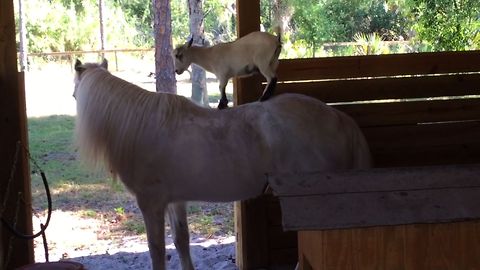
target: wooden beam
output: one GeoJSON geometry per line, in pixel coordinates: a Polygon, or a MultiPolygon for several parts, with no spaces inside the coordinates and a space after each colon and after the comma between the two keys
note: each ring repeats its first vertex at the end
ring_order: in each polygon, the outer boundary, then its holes
{"type": "Polygon", "coordinates": [[[419,270],[430,269],[480,269],[480,221],[476,221],[433,224],[422,224],[348,229],[316,231],[299,231],[299,247],[300,269],[305,270],[315,269],[320,270],[385,269],[419,270]]]}
{"type": "Polygon", "coordinates": [[[360,101],[390,99],[428,98],[435,97],[475,95],[480,95],[480,74],[457,74],[453,75],[446,75],[434,76],[390,78],[351,80],[336,80],[286,83],[281,83],[277,84],[276,94],[287,93],[298,93],[308,95],[319,99],[327,103],[360,101]]]}
{"type": "MultiPolygon", "coordinates": [[[[260,0],[237,0],[237,36],[240,37],[247,35],[249,33],[260,30],[260,0]]],[[[259,99],[262,92],[261,75],[254,76],[243,78],[236,78],[233,80],[234,88],[234,101],[236,105],[247,103],[259,99]]]]}
{"type": "MultiPolygon", "coordinates": [[[[32,217],[30,205],[31,200],[29,168],[26,154],[22,146],[8,195],[5,194],[7,185],[9,181],[17,146],[17,142],[21,142],[23,146],[28,147],[26,120],[26,113],[23,83],[23,76],[20,80],[17,68],[14,13],[13,0],[0,0],[0,125],[0,199],[0,209],[3,208],[4,197],[8,196],[2,217],[7,220],[12,220],[15,214],[18,195],[22,197],[17,224],[17,228],[28,235],[32,232],[32,217]]],[[[32,241],[20,240],[15,238],[12,243],[11,258],[6,257],[10,248],[9,244],[12,234],[2,226],[1,230],[0,255],[0,262],[7,263],[4,269],[13,269],[33,262],[33,246],[32,241]]]]}
{"type": "Polygon", "coordinates": [[[471,121],[467,122],[457,122],[402,126],[391,126],[366,128],[362,129],[369,144],[374,161],[374,167],[393,167],[416,166],[480,163],[480,125],[480,121],[471,121]]]}
{"type": "MultiPolygon", "coordinates": [[[[267,231],[268,231],[266,215],[266,201],[262,198],[245,201],[235,202],[235,224],[237,236],[236,249],[236,262],[238,267],[242,270],[262,268],[268,268],[269,255],[267,231]]],[[[237,36],[241,37],[251,32],[260,30],[260,0],[237,0],[237,36]]],[[[262,91],[261,79],[258,75],[245,78],[236,78],[233,80],[234,90],[234,104],[238,105],[254,101],[259,98],[262,91]]]]}
{"type": "Polygon", "coordinates": [[[384,76],[413,75],[422,74],[441,74],[453,72],[478,72],[480,69],[480,51],[443,52],[381,55],[366,56],[331,57],[323,58],[297,59],[284,59],[280,61],[277,73],[279,81],[312,80],[352,78],[384,76]]]}
{"type": "Polygon", "coordinates": [[[437,100],[428,100],[405,102],[393,102],[371,103],[340,105],[334,107],[351,116],[357,123],[361,127],[390,126],[408,125],[422,123],[431,123],[461,121],[469,121],[480,120],[480,98],[465,99],[461,98],[459,99],[437,100]]]}
{"type": "Polygon", "coordinates": [[[477,205],[480,194],[480,164],[459,166],[458,165],[442,166],[375,169],[353,171],[306,173],[293,173],[273,175],[268,179],[274,193],[279,196],[282,209],[283,227],[287,230],[316,230],[411,224],[420,223],[437,223],[470,220],[480,218],[480,210],[477,205]]]}

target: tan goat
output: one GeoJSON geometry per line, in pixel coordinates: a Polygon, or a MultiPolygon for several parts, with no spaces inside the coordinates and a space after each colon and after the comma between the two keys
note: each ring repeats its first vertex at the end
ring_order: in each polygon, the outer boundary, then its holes
{"type": "Polygon", "coordinates": [[[181,74],[193,63],[216,75],[219,82],[219,87],[221,94],[221,98],[218,106],[219,110],[228,107],[228,100],[225,93],[225,88],[230,78],[237,76],[248,76],[259,72],[267,79],[267,85],[259,101],[266,100],[273,95],[277,81],[276,74],[276,70],[278,66],[278,59],[281,49],[281,32],[277,30],[277,36],[264,32],[259,31],[250,33],[243,37],[228,43],[222,43],[209,47],[202,47],[192,46],[193,39],[178,47],[174,50],[176,74],[181,74]]]}

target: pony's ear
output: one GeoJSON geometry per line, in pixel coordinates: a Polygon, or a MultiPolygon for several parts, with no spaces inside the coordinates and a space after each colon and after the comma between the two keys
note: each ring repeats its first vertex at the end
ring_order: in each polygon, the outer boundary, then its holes
{"type": "Polygon", "coordinates": [[[107,59],[104,58],[102,61],[102,64],[101,62],[100,67],[105,68],[103,69],[108,70],[108,63],[107,59]]]}
{"type": "Polygon", "coordinates": [[[83,66],[82,62],[78,59],[77,58],[74,66],[75,71],[79,72],[83,72],[85,69],[83,66]]]}
{"type": "Polygon", "coordinates": [[[193,37],[191,37],[187,44],[187,48],[191,47],[193,43],[193,37]]]}

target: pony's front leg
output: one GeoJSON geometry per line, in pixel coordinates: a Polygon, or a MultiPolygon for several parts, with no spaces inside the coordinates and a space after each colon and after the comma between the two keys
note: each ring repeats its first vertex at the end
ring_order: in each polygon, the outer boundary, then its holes
{"type": "Polygon", "coordinates": [[[168,215],[170,223],[172,230],[174,242],[179,255],[182,267],[183,270],[194,270],[190,254],[189,241],[189,235],[187,219],[186,208],[186,204],[182,202],[178,202],[169,204],[168,209],[168,215]]]}
{"type": "Polygon", "coordinates": [[[165,270],[165,225],[164,221],[165,209],[165,204],[160,204],[157,202],[153,202],[149,200],[142,200],[137,197],[138,204],[143,216],[145,224],[150,255],[152,263],[152,270],[165,270]]]}

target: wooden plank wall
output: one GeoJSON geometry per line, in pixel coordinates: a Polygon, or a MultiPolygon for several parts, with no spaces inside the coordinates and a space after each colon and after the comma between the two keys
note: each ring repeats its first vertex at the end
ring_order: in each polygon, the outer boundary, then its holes
{"type": "MultiPolygon", "coordinates": [[[[277,94],[288,92],[302,93],[320,99],[345,112],[355,119],[364,133],[370,146],[376,167],[390,167],[480,163],[480,73],[480,51],[454,52],[352,57],[313,59],[281,60],[278,73],[279,81],[277,94]],[[390,68],[383,69],[377,67],[382,65],[390,68]]],[[[283,248],[273,245],[277,240],[267,238],[267,258],[278,249],[283,248]]],[[[245,99],[253,101],[263,88],[259,86],[257,94],[244,93],[245,99]]],[[[280,213],[273,208],[265,208],[268,216],[276,215],[280,220],[280,213]]],[[[275,218],[271,218],[267,226],[267,231],[275,231],[275,218]]],[[[291,236],[277,234],[287,240],[291,236]]],[[[254,204],[253,208],[259,207],[254,204]]]]}
{"type": "MultiPolygon", "coordinates": [[[[17,69],[14,14],[13,2],[9,0],[0,0],[0,122],[0,205],[1,210],[4,200],[5,190],[9,179],[18,140],[22,142],[24,146],[28,146],[26,123],[26,114],[23,81],[23,76],[19,76],[17,69]]],[[[10,190],[9,198],[5,211],[1,213],[4,218],[11,220],[15,213],[16,198],[20,192],[27,206],[31,200],[29,168],[25,152],[21,150],[14,177],[10,190]]],[[[12,269],[33,262],[33,248],[32,241],[28,241],[15,239],[12,246],[10,262],[4,269],[12,269]]],[[[32,218],[31,209],[21,204],[17,225],[19,229],[26,233],[32,233],[32,218]]],[[[7,260],[6,256],[8,252],[11,234],[1,226],[0,259],[0,269],[7,260]]]]}
{"type": "MultiPolygon", "coordinates": [[[[355,119],[364,133],[370,146],[376,167],[414,166],[480,163],[480,79],[480,51],[449,52],[305,59],[293,59],[281,60],[278,70],[277,94],[292,92],[305,94],[319,99],[347,113],[355,119]]],[[[295,252],[295,236],[279,233],[280,213],[275,197],[267,197],[237,204],[236,215],[238,239],[241,244],[237,248],[237,260],[241,269],[269,268],[276,261],[274,253],[283,253],[282,258],[286,261],[292,262],[295,258],[287,255],[295,252]],[[258,246],[262,252],[256,252],[258,246]],[[289,253],[285,247],[291,247],[289,253]]],[[[240,36],[252,31],[258,30],[259,0],[237,0],[238,15],[237,22],[240,36]]],[[[234,93],[237,105],[255,101],[259,98],[263,90],[261,75],[235,81],[234,93]]]]}
{"type": "Polygon", "coordinates": [[[480,220],[458,223],[432,224],[422,224],[395,226],[365,228],[342,230],[316,231],[299,231],[300,259],[301,269],[306,270],[311,269],[320,270],[335,269],[342,270],[346,269],[353,270],[373,269],[404,270],[447,269],[457,270],[470,269],[477,269],[480,265],[480,220]]]}

